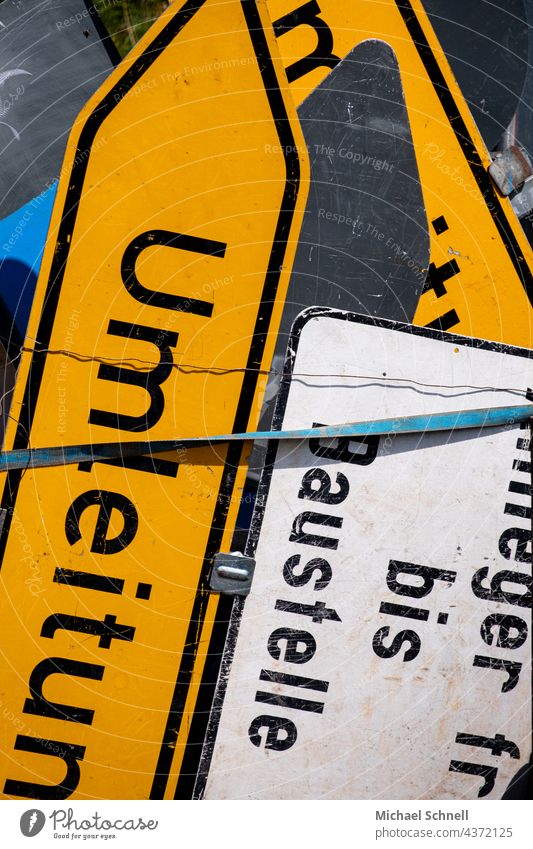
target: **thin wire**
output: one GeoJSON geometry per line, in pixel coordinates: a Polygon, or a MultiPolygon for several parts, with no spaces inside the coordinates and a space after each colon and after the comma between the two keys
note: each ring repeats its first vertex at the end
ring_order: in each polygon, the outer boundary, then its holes
{"type": "MultiPolygon", "coordinates": [[[[410,383],[428,388],[460,389],[501,392],[511,392],[524,394],[523,387],[508,387],[482,386],[470,384],[457,384],[429,383],[410,378],[404,378],[392,377],[386,374],[376,375],[344,373],[335,373],[291,372],[287,374],[280,370],[275,369],[265,370],[254,368],[242,367],[232,368],[200,366],[186,363],[172,363],[167,365],[176,370],[188,374],[211,374],[215,376],[252,372],[261,376],[277,376],[288,379],[295,378],[326,378],[375,380],[386,382],[410,383]]],[[[86,355],[78,352],[60,349],[49,349],[43,348],[35,349],[24,347],[20,351],[32,354],[46,354],[66,356],[81,362],[96,363],[114,365],[119,368],[128,368],[135,371],[146,372],[156,368],[160,363],[153,362],[137,358],[120,359],[86,355]]]]}

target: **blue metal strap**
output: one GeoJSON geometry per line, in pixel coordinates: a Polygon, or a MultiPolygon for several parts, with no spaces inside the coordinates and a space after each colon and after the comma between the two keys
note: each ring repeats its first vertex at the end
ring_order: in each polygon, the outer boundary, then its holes
{"type": "Polygon", "coordinates": [[[261,440],[293,440],[349,438],[376,435],[425,433],[439,431],[452,431],[459,429],[514,426],[533,417],[533,404],[517,406],[499,407],[411,416],[284,431],[261,431],[167,440],[144,441],[34,448],[0,452],[0,472],[74,464],[83,462],[124,458],[145,455],[154,455],[172,451],[203,447],[213,444],[261,440]]]}

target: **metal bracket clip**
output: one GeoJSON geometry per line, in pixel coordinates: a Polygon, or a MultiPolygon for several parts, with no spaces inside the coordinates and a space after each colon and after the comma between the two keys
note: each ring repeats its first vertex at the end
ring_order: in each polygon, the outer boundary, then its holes
{"type": "Polygon", "coordinates": [[[255,566],[255,560],[250,557],[246,557],[238,553],[218,553],[214,556],[214,562],[210,577],[210,590],[224,594],[246,596],[250,592],[255,566]]]}

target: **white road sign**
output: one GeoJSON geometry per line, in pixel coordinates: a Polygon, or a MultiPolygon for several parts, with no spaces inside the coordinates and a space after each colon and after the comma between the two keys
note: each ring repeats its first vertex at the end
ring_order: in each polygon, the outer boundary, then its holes
{"type": "MultiPolygon", "coordinates": [[[[531,753],[531,464],[529,427],[508,425],[496,428],[323,442],[280,443],[272,449],[262,481],[248,554],[255,554],[257,565],[250,597],[235,602],[233,623],[196,794],[207,798],[342,799],[499,799],[531,753]]],[[[529,351],[316,307],[301,315],[293,330],[285,391],[278,405],[276,427],[291,428],[522,403],[533,380],[529,351]]]]}

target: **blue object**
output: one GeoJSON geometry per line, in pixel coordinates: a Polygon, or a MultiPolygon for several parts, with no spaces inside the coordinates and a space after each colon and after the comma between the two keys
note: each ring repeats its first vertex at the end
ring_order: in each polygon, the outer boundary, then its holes
{"type": "Polygon", "coordinates": [[[11,359],[17,356],[25,336],[53,206],[57,188],[57,180],[49,188],[4,219],[0,221],[0,338],[6,348],[11,359]]]}
{"type": "Polygon", "coordinates": [[[183,448],[196,448],[216,443],[252,441],[257,439],[268,440],[293,440],[349,438],[376,435],[425,433],[440,431],[453,431],[459,429],[480,429],[488,427],[501,427],[514,425],[533,418],[533,405],[494,407],[470,410],[428,414],[284,431],[262,431],[168,440],[93,444],[15,450],[0,453],[0,471],[75,464],[86,461],[106,460],[151,454],[152,455],[183,448]]]}

